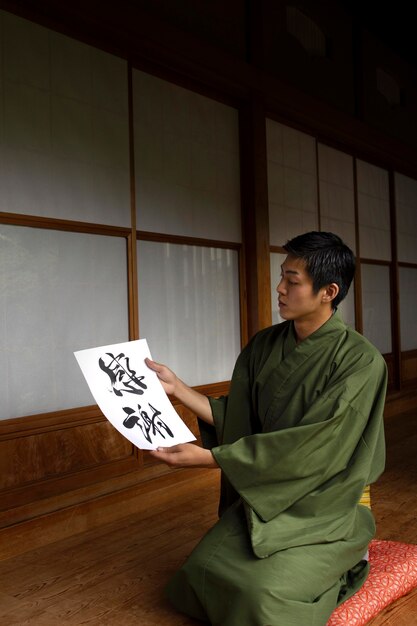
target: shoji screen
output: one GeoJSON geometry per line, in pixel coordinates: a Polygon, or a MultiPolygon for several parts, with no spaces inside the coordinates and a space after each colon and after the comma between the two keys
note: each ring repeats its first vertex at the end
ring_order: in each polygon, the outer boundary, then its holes
{"type": "Polygon", "coordinates": [[[283,320],[280,315],[277,302],[278,300],[278,296],[276,288],[280,281],[281,275],[281,266],[285,259],[287,255],[279,253],[272,252],[270,256],[271,260],[271,300],[272,322],[274,324],[282,322],[283,320]]]}
{"type": "Polygon", "coordinates": [[[0,24],[3,42],[3,60],[0,72],[0,149],[0,211],[130,227],[130,202],[127,73],[127,63],[114,56],[8,13],[0,11],[0,24]]]}
{"type": "Polygon", "coordinates": [[[407,267],[401,267],[399,272],[400,304],[401,345],[402,351],[417,350],[417,326],[416,321],[417,299],[417,268],[407,267]]]}
{"type": "Polygon", "coordinates": [[[134,102],[137,226],[141,230],[224,241],[241,242],[238,113],[235,109],[140,71],[134,71],[134,102]]]}
{"type": "MultiPolygon", "coordinates": [[[[399,271],[400,307],[401,351],[417,350],[417,325],[415,319],[415,314],[417,303],[417,181],[406,176],[396,173],[395,176],[397,236],[399,271]]],[[[406,378],[417,378],[417,362],[413,365],[405,366],[406,378]]]]}
{"type": "Polygon", "coordinates": [[[383,265],[379,265],[368,263],[362,263],[361,268],[362,290],[363,322],[363,334],[384,354],[392,353],[391,314],[390,267],[383,265]]]}
{"type": "MultiPolygon", "coordinates": [[[[355,232],[354,176],[353,169],[353,157],[343,152],[322,144],[318,144],[319,197],[320,201],[320,214],[321,230],[333,232],[341,237],[346,244],[356,253],[355,232]]],[[[354,328],[355,323],[353,283],[348,294],[339,307],[343,320],[354,328]]]]}
{"type": "Polygon", "coordinates": [[[137,216],[137,230],[159,234],[151,242],[141,235],[138,242],[139,325],[141,336],[147,338],[154,358],[166,363],[190,384],[195,385],[230,379],[235,360],[240,350],[240,343],[238,250],[241,242],[238,110],[140,71],[134,71],[134,116],[137,216]]]}
{"type": "Polygon", "coordinates": [[[55,411],[94,403],[73,355],[74,350],[128,340],[127,238],[117,227],[126,227],[126,233],[131,226],[129,162],[127,63],[119,58],[6,12],[0,11],[1,54],[0,75],[0,211],[8,214],[8,225],[0,224],[0,352],[3,367],[0,387],[2,419],[55,411]],[[66,220],[58,229],[45,228],[45,218],[66,220]],[[28,228],[26,214],[37,228],[28,228]]]}
{"type": "Polygon", "coordinates": [[[318,229],[317,185],[316,154],[315,139],[310,136],[269,119],[266,120],[267,140],[269,216],[270,222],[270,244],[274,246],[282,246],[289,239],[301,233],[318,229]]]}
{"type": "Polygon", "coordinates": [[[417,181],[409,177],[396,173],[395,178],[396,204],[397,232],[398,258],[399,262],[415,264],[417,268],[417,181]]]}
{"type": "MultiPolygon", "coordinates": [[[[270,242],[271,246],[280,248],[290,239],[300,233],[318,229],[317,182],[317,172],[315,138],[267,118],[266,122],[267,142],[268,185],[270,242]]],[[[278,311],[276,287],[280,279],[281,265],[286,255],[279,252],[271,252],[271,307],[273,324],[282,321],[278,311]]]]}
{"type": "Polygon", "coordinates": [[[147,337],[154,358],[167,363],[187,384],[196,385],[226,380],[230,379],[235,360],[240,348],[238,256],[236,251],[220,248],[140,241],[138,247],[138,262],[141,334],[147,337]]]}
{"type": "Polygon", "coordinates": [[[390,216],[389,197],[389,180],[387,171],[367,162],[357,160],[358,215],[359,227],[360,257],[367,260],[362,262],[361,269],[363,316],[363,333],[383,354],[392,353],[391,310],[391,295],[390,272],[391,250],[390,216]]]}
{"type": "Polygon", "coordinates": [[[4,419],[86,405],[95,404],[73,354],[75,350],[120,342],[128,340],[126,244],[125,238],[73,233],[5,225],[0,225],[0,351],[2,367],[0,382],[1,411],[0,418],[4,419]]]}

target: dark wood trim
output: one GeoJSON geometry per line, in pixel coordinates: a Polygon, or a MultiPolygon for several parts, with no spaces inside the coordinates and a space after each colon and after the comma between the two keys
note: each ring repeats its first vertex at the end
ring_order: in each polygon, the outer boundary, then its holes
{"type": "MultiPolygon", "coordinates": [[[[222,381],[220,382],[212,383],[193,387],[195,390],[204,395],[216,397],[227,394],[229,390],[230,385],[230,381],[222,381]]],[[[174,406],[180,404],[178,400],[171,398],[171,400],[174,406]]]]}
{"type": "Polygon", "coordinates": [[[246,46],[246,62],[262,69],[264,63],[263,29],[262,2],[255,0],[244,0],[245,10],[245,24],[246,46]]]}
{"type": "Polygon", "coordinates": [[[417,263],[407,262],[403,262],[399,261],[398,263],[398,267],[401,267],[413,269],[417,269],[417,263]]]}
{"type": "Polygon", "coordinates": [[[379,260],[375,259],[367,258],[360,258],[361,265],[362,264],[376,265],[389,267],[392,265],[392,261],[379,260]]]}
{"type": "Polygon", "coordinates": [[[417,349],[411,349],[413,350],[402,351],[402,353],[401,354],[403,359],[412,359],[417,358],[417,349]]]}
{"type": "Polygon", "coordinates": [[[81,233],[102,235],[127,238],[131,232],[130,228],[120,227],[108,225],[59,219],[19,214],[0,212],[0,223],[11,225],[36,228],[81,233]]]}
{"type": "Polygon", "coordinates": [[[140,338],[139,329],[138,285],[137,266],[136,225],[136,180],[135,165],[134,132],[133,97],[132,72],[132,68],[129,62],[127,69],[128,77],[128,106],[129,128],[129,155],[130,177],[130,203],[131,225],[131,232],[128,242],[128,282],[129,304],[129,333],[130,339],[136,339],[140,338]]]}
{"type": "Polygon", "coordinates": [[[237,242],[232,242],[184,236],[144,231],[137,231],[137,240],[142,241],[151,241],[165,243],[170,243],[180,245],[184,245],[226,249],[239,250],[242,244],[237,242]]]}
{"type": "Polygon", "coordinates": [[[270,251],[271,253],[275,253],[286,254],[286,253],[285,249],[281,246],[270,245],[270,251]]]}
{"type": "Polygon", "coordinates": [[[242,216],[242,228],[245,251],[247,286],[248,318],[248,336],[251,337],[259,330],[272,324],[271,306],[269,218],[267,168],[266,125],[265,113],[262,103],[254,93],[252,102],[246,104],[240,111],[240,144],[242,216]]]}
{"type": "Polygon", "coordinates": [[[362,288],[362,282],[360,256],[360,235],[359,212],[358,184],[357,177],[357,159],[353,157],[353,174],[354,196],[355,243],[356,247],[356,259],[357,259],[355,271],[354,290],[355,323],[355,327],[358,332],[363,333],[363,311],[362,288]]]}
{"type": "Polygon", "coordinates": [[[240,317],[240,329],[241,347],[243,348],[247,343],[249,339],[248,332],[248,316],[247,283],[246,264],[245,249],[243,245],[238,253],[239,257],[239,295],[240,317]]]}
{"type": "Polygon", "coordinates": [[[184,74],[174,69],[174,67],[167,67],[137,54],[131,54],[129,61],[133,71],[138,70],[170,83],[183,88],[227,106],[238,109],[245,98],[244,92],[238,94],[234,92],[231,94],[195,76],[184,74]]]}
{"type": "Polygon", "coordinates": [[[106,419],[97,405],[88,406],[20,417],[4,420],[0,420],[0,441],[23,437],[65,429],[88,424],[92,424],[105,421],[106,419]]]}
{"type": "Polygon", "coordinates": [[[321,204],[320,187],[321,189],[320,182],[320,175],[319,152],[319,143],[316,137],[315,139],[315,144],[316,166],[316,180],[317,202],[317,222],[318,230],[321,231],[321,204]]]}
{"type": "Polygon", "coordinates": [[[392,348],[394,356],[394,382],[396,389],[401,390],[402,380],[401,338],[400,329],[399,273],[398,266],[398,251],[397,232],[396,209],[396,199],[395,176],[394,170],[389,170],[389,196],[390,218],[391,244],[391,257],[392,259],[390,281],[391,279],[391,320],[392,348]]]}

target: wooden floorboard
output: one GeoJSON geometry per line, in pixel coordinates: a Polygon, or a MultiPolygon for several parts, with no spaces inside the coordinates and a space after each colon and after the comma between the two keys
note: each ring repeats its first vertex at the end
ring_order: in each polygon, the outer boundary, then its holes
{"type": "MultiPolygon", "coordinates": [[[[190,490],[176,497],[174,492],[171,503],[124,519],[0,562],[0,626],[56,626],[60,624],[102,626],[195,626],[201,623],[175,612],[163,598],[163,587],[171,575],[217,518],[218,472],[201,472],[198,492],[195,487],[195,481],[190,481],[190,490]]],[[[377,522],[377,538],[417,543],[417,412],[410,412],[387,420],[387,466],[384,474],[372,490],[373,508],[377,522]]],[[[413,591],[393,604],[371,622],[369,626],[417,626],[417,591],[413,591]]]]}

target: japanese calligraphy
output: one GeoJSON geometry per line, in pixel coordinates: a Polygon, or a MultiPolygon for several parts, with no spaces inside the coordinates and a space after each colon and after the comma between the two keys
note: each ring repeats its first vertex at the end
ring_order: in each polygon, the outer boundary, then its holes
{"type": "Polygon", "coordinates": [[[141,405],[138,404],[138,412],[129,407],[122,407],[127,416],[123,422],[125,427],[130,429],[137,425],[141,429],[143,434],[148,441],[152,444],[152,440],[151,436],[160,435],[165,439],[164,432],[171,437],[175,436],[165,422],[160,418],[161,412],[159,411],[150,404],[147,404],[153,413],[151,418],[145,410],[141,410],[141,405]]]}
{"type": "Polygon", "coordinates": [[[106,356],[109,357],[107,365],[102,357],[98,362],[100,368],[109,376],[111,384],[112,390],[117,396],[122,396],[123,392],[142,395],[147,387],[143,382],[144,376],[136,376],[136,371],[130,368],[129,359],[122,352],[115,357],[112,353],[107,353],[106,356]]]}
{"type": "Polygon", "coordinates": [[[155,372],[146,365],[145,358],[152,359],[146,339],[141,339],[122,343],[92,348],[75,352],[75,356],[85,377],[96,402],[105,416],[120,433],[140,449],[155,449],[159,446],[171,446],[195,440],[195,437],[173,407],[155,372]]]}

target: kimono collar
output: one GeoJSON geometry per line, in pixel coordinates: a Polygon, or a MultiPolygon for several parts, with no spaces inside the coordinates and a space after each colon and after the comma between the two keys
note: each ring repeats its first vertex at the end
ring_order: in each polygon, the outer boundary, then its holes
{"type": "Polygon", "coordinates": [[[301,346],[305,349],[318,340],[327,335],[335,333],[339,333],[347,327],[340,316],[339,312],[335,310],[329,319],[305,339],[297,343],[297,337],[293,321],[291,320],[285,344],[284,351],[286,355],[296,348],[301,346]]]}

